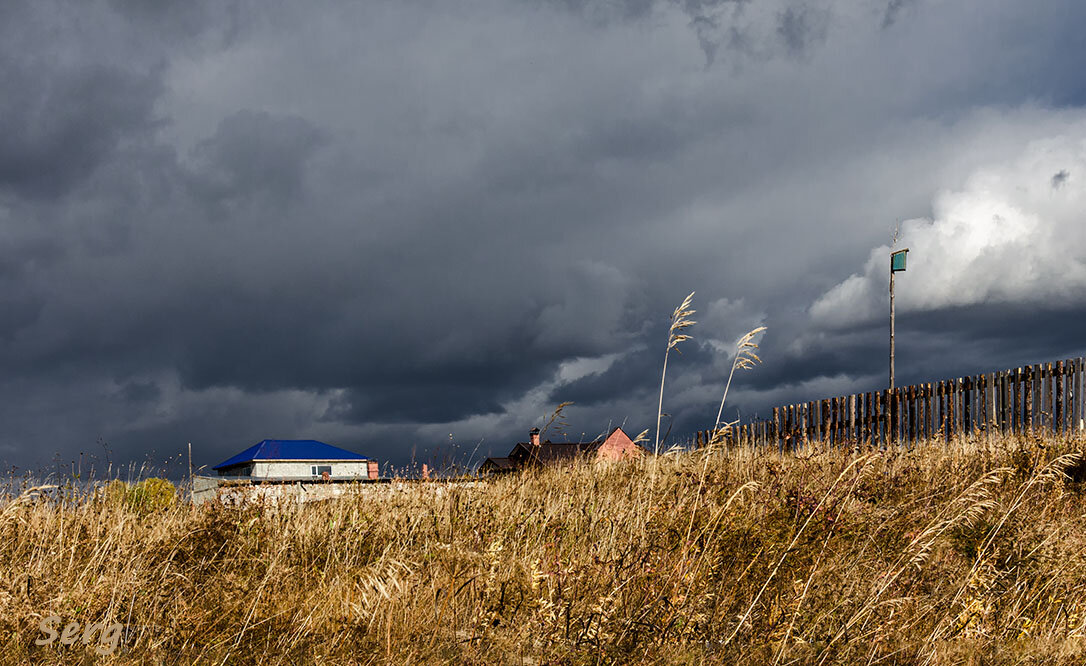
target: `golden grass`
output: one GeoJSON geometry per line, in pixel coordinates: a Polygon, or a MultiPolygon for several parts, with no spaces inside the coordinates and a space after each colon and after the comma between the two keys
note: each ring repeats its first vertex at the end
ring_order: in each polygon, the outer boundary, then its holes
{"type": "Polygon", "coordinates": [[[783,459],[774,452],[746,450],[662,456],[650,476],[647,462],[537,470],[472,487],[435,483],[288,508],[135,505],[103,494],[97,500],[27,499],[3,507],[0,534],[0,657],[4,663],[326,663],[569,664],[622,663],[697,664],[953,664],[1082,663],[1086,658],[1086,474],[1081,441],[1052,439],[937,442],[909,451],[813,451],[783,459]],[[50,614],[81,622],[118,621],[127,626],[124,644],[113,656],[97,656],[81,645],[37,647],[39,621],[50,614]]]}

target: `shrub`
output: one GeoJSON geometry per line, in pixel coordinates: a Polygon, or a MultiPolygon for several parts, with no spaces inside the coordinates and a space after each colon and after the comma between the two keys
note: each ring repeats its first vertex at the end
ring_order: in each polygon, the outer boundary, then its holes
{"type": "Polygon", "coordinates": [[[114,480],[107,484],[102,493],[106,502],[114,506],[124,506],[143,514],[161,511],[172,505],[176,498],[176,489],[172,483],[167,480],[159,478],[148,478],[131,485],[119,480],[114,480]]]}

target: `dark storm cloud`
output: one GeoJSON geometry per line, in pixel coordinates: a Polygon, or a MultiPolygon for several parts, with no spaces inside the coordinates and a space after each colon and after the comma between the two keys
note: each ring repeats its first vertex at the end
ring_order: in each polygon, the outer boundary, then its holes
{"type": "Polygon", "coordinates": [[[239,0],[192,0],[181,3],[145,2],[141,0],[109,0],[108,4],[111,9],[130,22],[133,30],[149,34],[158,39],[165,39],[172,43],[182,43],[203,38],[210,33],[216,46],[227,47],[243,32],[245,20],[254,18],[248,11],[249,7],[239,0]]]}
{"type": "Polygon", "coordinates": [[[653,374],[659,372],[658,364],[662,363],[662,359],[654,359],[646,349],[620,358],[605,371],[591,374],[566,384],[554,388],[549,395],[549,401],[555,404],[564,401],[572,401],[582,408],[603,404],[613,399],[618,392],[628,393],[633,392],[644,393],[650,390],[660,379],[653,374]]]}
{"type": "Polygon", "coordinates": [[[910,274],[916,292],[902,297],[898,374],[912,378],[1073,351],[1079,326],[1064,322],[1037,336],[999,316],[1069,322],[1078,312],[1078,255],[1049,240],[1068,237],[1076,180],[1050,176],[1080,170],[1074,154],[1021,159],[1027,145],[1083,136],[1074,100],[1077,70],[1050,65],[1083,51],[1065,32],[1085,10],[1073,3],[1025,8],[1007,1],[986,34],[969,32],[976,6],[927,6],[905,14],[908,3],[875,4],[702,1],[523,3],[473,0],[453,10],[441,3],[142,3],[117,0],[83,5],[47,2],[1,6],[0,166],[0,459],[22,463],[93,448],[102,437],[118,461],[177,455],[192,440],[198,464],[213,463],[264,437],[318,437],[396,462],[451,440],[503,452],[560,400],[573,400],[571,431],[593,434],[616,422],[637,430],[654,422],[664,327],[677,298],[697,288],[697,340],[671,359],[664,403],[678,434],[714,419],[737,335],[764,322],[763,365],[735,377],[727,412],[760,413],[773,404],[880,386],[885,370],[881,263],[868,274],[863,259],[885,242],[892,217],[930,216],[938,192],[965,192],[970,204],[917,238],[948,253],[933,266],[967,264],[978,269],[966,302],[910,274]],[[968,254],[985,232],[954,236],[958,219],[989,221],[1002,214],[1005,247],[968,254]],[[1028,258],[1021,280],[999,279],[1001,251],[1028,258]],[[990,192],[1028,192],[1030,198],[1003,202],[1023,215],[991,210],[990,192]],[[1066,263],[1067,271],[1045,269],[1046,255],[1066,263]]]}
{"type": "Polygon", "coordinates": [[[0,69],[0,88],[19,93],[4,95],[0,102],[0,114],[5,128],[0,135],[0,191],[18,196],[36,198],[57,197],[82,182],[92,171],[113,154],[122,140],[154,126],[153,104],[162,89],[158,74],[132,72],[95,64],[57,67],[35,60],[20,62],[10,59],[0,69]]]}
{"type": "MultiPolygon", "coordinates": [[[[367,389],[353,390],[344,395],[341,403],[334,403],[323,418],[352,423],[397,423],[432,424],[454,422],[469,416],[496,414],[502,412],[502,405],[495,399],[499,392],[495,387],[502,386],[507,390],[519,388],[515,385],[509,388],[507,377],[498,382],[473,385],[466,378],[450,375],[450,382],[443,384],[375,385],[367,389]]],[[[519,389],[527,389],[537,381],[538,377],[532,376],[521,379],[519,389]]]]}
{"type": "Polygon", "coordinates": [[[885,29],[892,27],[899,18],[902,13],[912,6],[917,5],[917,0],[890,0],[886,5],[885,11],[883,15],[882,26],[885,29]]]}
{"type": "Polygon", "coordinates": [[[199,144],[194,151],[198,165],[193,174],[192,183],[194,199],[220,205],[227,205],[256,197],[269,198],[271,204],[280,206],[297,200],[302,194],[306,162],[327,138],[327,134],[300,117],[275,117],[265,112],[242,110],[222,120],[213,136],[199,144]]]}
{"type": "Polygon", "coordinates": [[[800,56],[806,53],[812,46],[820,43],[825,40],[829,21],[829,11],[814,9],[805,6],[787,8],[779,15],[777,31],[791,56],[800,56]]]}
{"type": "Polygon", "coordinates": [[[713,65],[722,49],[730,55],[765,59],[783,53],[793,56],[801,56],[825,39],[830,17],[829,3],[824,7],[805,4],[790,6],[763,15],[760,5],[749,0],[629,0],[622,2],[605,2],[597,0],[555,0],[557,5],[597,23],[646,19],[671,7],[678,8],[687,18],[688,24],[705,56],[708,65],[713,65]]]}

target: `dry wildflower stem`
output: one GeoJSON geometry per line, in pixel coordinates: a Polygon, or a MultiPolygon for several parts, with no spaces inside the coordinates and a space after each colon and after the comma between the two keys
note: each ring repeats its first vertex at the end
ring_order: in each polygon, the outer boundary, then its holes
{"type": "Polygon", "coordinates": [[[678,352],[677,345],[692,338],[681,332],[697,323],[689,318],[696,311],[691,308],[692,299],[695,292],[691,292],[673,312],[668,334],[668,341],[665,354],[661,379],[656,427],[656,439],[653,453],[659,455],[660,437],[660,424],[662,416],[662,404],[668,358],[670,351],[675,348],[678,352]]]}
{"type": "Polygon", "coordinates": [[[739,340],[736,347],[736,351],[726,384],[714,426],[714,430],[720,428],[724,405],[736,369],[750,369],[762,361],[756,352],[758,344],[753,341],[754,337],[765,331],[767,327],[761,326],[750,331],[739,340]]]}
{"type": "Polygon", "coordinates": [[[340,500],[295,506],[143,505],[108,495],[81,499],[51,488],[0,505],[0,663],[79,664],[88,654],[82,645],[35,647],[40,619],[55,614],[67,621],[118,621],[128,628],[120,650],[102,664],[178,663],[701,664],[951,664],[1082,663],[1086,658],[1086,474],[1079,439],[995,439],[924,443],[914,450],[853,457],[851,447],[797,457],[742,447],[659,457],[655,477],[639,462],[534,470],[485,482],[365,485],[340,500]]]}

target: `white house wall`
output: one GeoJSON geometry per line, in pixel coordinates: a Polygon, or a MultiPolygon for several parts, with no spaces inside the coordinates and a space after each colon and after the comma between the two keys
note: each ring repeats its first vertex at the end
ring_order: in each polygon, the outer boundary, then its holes
{"type": "Polygon", "coordinates": [[[312,467],[316,465],[323,466],[331,466],[332,470],[330,475],[332,479],[353,478],[368,478],[368,468],[366,460],[350,461],[335,460],[285,461],[271,460],[273,461],[258,461],[254,462],[252,477],[257,478],[274,478],[289,477],[294,478],[312,476],[312,467]]]}

